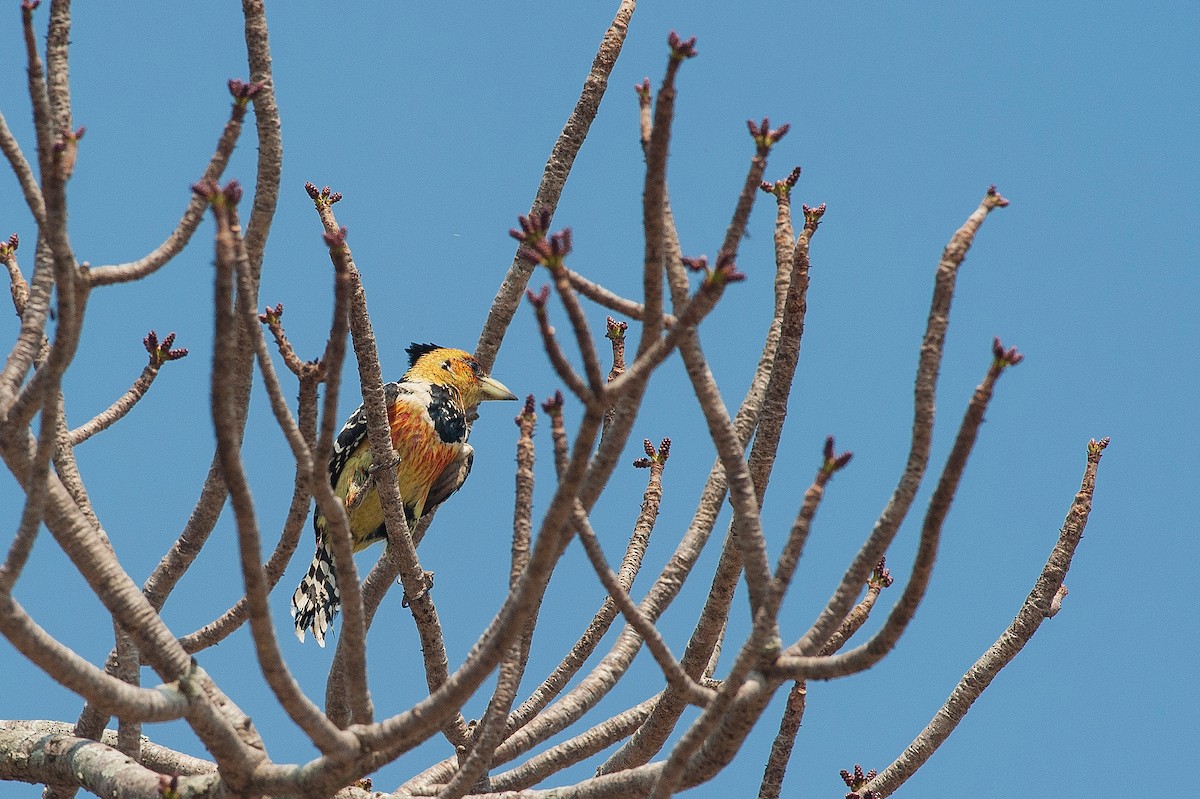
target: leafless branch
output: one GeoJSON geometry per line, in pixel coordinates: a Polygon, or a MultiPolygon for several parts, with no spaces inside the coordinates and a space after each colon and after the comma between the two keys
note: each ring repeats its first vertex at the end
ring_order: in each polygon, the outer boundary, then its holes
{"type": "MultiPolygon", "coordinates": [[[[994,341],[992,365],[970,401],[925,515],[918,550],[904,589],[877,633],[849,649],[891,579],[882,559],[915,497],[929,461],[937,378],[958,271],[987,213],[1008,203],[993,188],[948,243],[939,264],[917,367],[912,434],[907,463],[882,514],[811,627],[785,650],[780,613],[830,480],[851,458],[827,438],[818,469],[775,560],[769,559],[762,507],[776,464],[783,464],[783,428],[795,390],[807,311],[811,243],[826,207],[801,205],[804,224],[793,218],[792,195],[801,170],[765,183],[766,160],[789,128],[749,121],[754,153],[713,261],[683,254],[667,180],[681,64],[696,55],[696,41],[670,33],[664,79],[655,93],[648,78],[636,87],[644,162],[641,296],[626,297],[567,266],[571,229],[550,230],[561,192],[600,105],[636,3],[620,0],[571,114],[553,147],[528,216],[519,216],[518,250],[498,290],[475,348],[481,367],[491,369],[524,292],[532,306],[547,357],[565,391],[581,400],[578,420],[560,392],[544,402],[556,479],[535,491],[536,413],[533,394],[518,415],[509,592],[465,658],[452,671],[433,594],[416,550],[434,515],[408,521],[399,483],[387,467],[397,456],[365,286],[332,208],[341,195],[306,184],[322,224],[332,267],[332,318],[321,358],[304,362],[283,331],[281,303],[258,312],[265,248],[279,200],[282,143],[264,1],[242,0],[249,80],[229,82],[233,108],[191,200],[163,244],[136,261],[93,268],[77,262],[70,235],[66,186],[86,153],[73,117],[70,75],[71,3],[51,0],[43,63],[33,23],[38,0],[23,0],[21,27],[37,159],[36,170],[0,116],[0,145],[38,228],[27,278],[17,260],[18,236],[0,244],[20,327],[0,372],[0,455],[25,498],[0,566],[0,632],[16,652],[87,703],[77,722],[0,721],[0,779],[45,784],[45,799],[70,799],[80,787],[104,797],[285,796],[367,799],[376,793],[365,777],[441,733],[454,753],[406,778],[394,796],[601,799],[667,797],[710,780],[735,759],[777,695],[790,689],[759,791],[760,799],[778,799],[807,701],[806,680],[850,676],[876,663],[895,647],[928,589],[943,526],[999,375],[1022,356],[994,341]],[[216,220],[210,415],[217,446],[190,519],[140,590],[125,569],[76,462],[74,447],[123,418],[145,396],[163,364],[187,354],[151,331],[145,342],[150,362],[128,390],[99,415],[70,430],[65,395],[93,289],[146,278],[184,250],[207,208],[216,220]],[[651,377],[678,352],[716,457],[689,517],[673,531],[667,564],[633,590],[662,506],[669,438],[633,462],[650,474],[619,568],[611,568],[594,524],[637,500],[616,490],[639,415],[652,400],[651,377]],[[324,520],[317,533],[337,564],[342,621],[322,709],[299,689],[277,642],[270,597],[301,538],[312,498],[324,520]],[[737,258],[759,190],[775,197],[773,301],[763,312],[762,344],[753,377],[737,407],[728,406],[701,338],[729,285],[745,278],[737,258]],[[353,344],[387,545],[361,585],[346,506],[324,468],[334,450],[347,337],[353,344]],[[115,644],[101,668],[52,635],[14,597],[42,528],[111,618],[115,644]],[[191,657],[248,623],[248,640],[275,701],[319,750],[306,764],[275,762],[254,723],[191,657]],[[368,676],[367,634],[387,591],[399,581],[423,651],[428,697],[377,721],[368,676]],[[269,406],[295,464],[291,501],[264,564],[261,521],[242,453],[256,362],[269,406]],[[164,621],[163,607],[212,534],[229,499],[244,593],[231,607],[202,609],[209,623],[182,638],[164,621]],[[608,596],[550,673],[527,674],[535,631],[545,629],[547,588],[577,537],[608,596]],[[255,190],[243,232],[237,183],[218,187],[253,103],[256,128],[255,190]],[[677,658],[659,621],[690,579],[708,592],[691,609],[691,636],[677,658]],[[204,760],[157,746],[142,735],[143,722],[183,721],[208,753],[204,760]],[[642,326],[635,353],[626,357],[627,323],[608,317],[612,364],[606,376],[588,318],[598,306],[642,326]],[[614,694],[645,643],[658,668],[635,707],[614,694]],[[597,774],[545,792],[534,787],[587,758],[597,758],[597,774]],[[277,374],[264,325],[301,392],[294,409],[277,374]],[[700,559],[727,501],[733,510],[719,557],[700,559]],[[745,579],[751,630],[736,625],[735,594],[745,579]],[[573,353],[551,324],[560,304],[579,352],[573,353]],[[552,288],[526,290],[537,265],[549,275],[552,288]],[[142,687],[142,665],[154,671],[162,685],[142,687]],[[517,693],[528,675],[536,689],[521,703],[517,693]],[[619,613],[626,623],[599,651],[619,613]],[[486,700],[478,723],[462,715],[486,700]]],[[[1088,517],[1103,442],[1091,442],[1082,486],[1041,576],[1011,626],[966,675],[928,726],[884,773],[846,772],[849,788],[864,797],[890,795],[930,757],[1004,665],[1062,604],[1065,575],[1088,517]]]]}
{"type": "MultiPolygon", "coordinates": [[[[513,734],[549,704],[575,675],[595,650],[618,613],[616,602],[608,596],[580,638],[562,661],[524,703],[509,717],[509,736],[513,734]]],[[[618,584],[623,591],[628,591],[640,569],[662,499],[662,472],[669,454],[669,440],[665,440],[656,452],[647,441],[646,448],[654,453],[647,459],[650,474],[641,510],[617,575],[618,584]]],[[[634,652],[635,635],[628,638],[629,649],[634,652]]],[[[614,651],[621,648],[620,641],[614,651]]]]}
{"type": "Polygon", "coordinates": [[[894,762],[881,772],[860,795],[871,789],[883,796],[890,796],[923,765],[958,726],[974,702],[1031,639],[1044,621],[1055,615],[1066,575],[1089,518],[1099,463],[1109,438],[1088,443],[1087,462],[1081,486],[1073,501],[1054,547],[1032,590],[1013,621],[997,640],[970,668],[926,727],[894,762]]]}
{"type": "MultiPolygon", "coordinates": [[[[598,112],[600,103],[607,88],[608,79],[620,54],[637,0],[621,0],[612,23],[604,35],[578,100],[551,152],[530,210],[530,215],[546,210],[553,214],[576,157],[598,112]]],[[[485,369],[490,370],[534,267],[517,252],[493,302],[476,347],[475,355],[485,369]]]]}
{"type": "Polygon", "coordinates": [[[776,665],[805,679],[828,679],[846,675],[869,668],[889,653],[903,633],[924,596],[936,558],[942,528],[975,442],[997,379],[1006,368],[1021,362],[1022,356],[1013,348],[1005,351],[997,338],[993,345],[993,360],[983,381],[977,388],[968,406],[925,516],[917,553],[908,583],[881,630],[866,643],[845,654],[828,657],[808,658],[797,653],[803,652],[803,641],[792,646],[776,665]]]}
{"type": "Polygon", "coordinates": [[[672,688],[693,703],[704,707],[712,698],[712,692],[694,681],[684,672],[650,620],[643,615],[620,584],[609,566],[595,534],[581,508],[576,513],[577,533],[600,580],[628,622],[639,634],[654,656],[672,688]]]}
{"type": "Polygon", "coordinates": [[[3,152],[22,190],[26,203],[35,221],[41,226],[45,221],[45,205],[39,185],[32,169],[7,123],[2,113],[0,113],[0,152],[3,152]]]}
{"type": "Polygon", "coordinates": [[[189,353],[186,348],[171,349],[176,334],[171,333],[159,344],[155,331],[151,330],[143,342],[150,355],[150,361],[130,388],[108,408],[79,427],[70,432],[70,444],[76,446],[101,431],[110,427],[129,413],[137,402],[146,394],[164,363],[184,357],[189,353]]]}
{"type": "MultiPolygon", "coordinates": [[[[769,754],[759,792],[759,799],[778,799],[788,764],[806,707],[807,697],[807,682],[797,680],[790,689],[780,721],[779,729],[769,754]]],[[[858,603],[839,629],[822,650],[820,654],[829,655],[838,651],[865,623],[882,590],[893,583],[884,561],[880,561],[869,580],[865,597],[858,603]]],[[[804,507],[819,501],[813,486],[806,494],[804,507]]],[[[795,526],[789,545],[797,532],[795,526]]],[[[810,515],[803,510],[801,516],[810,515]]],[[[785,558],[781,557],[781,570],[785,558]]]]}
{"type": "MultiPolygon", "coordinates": [[[[89,274],[92,287],[134,281],[150,275],[169,262],[184,249],[199,226],[207,207],[202,199],[193,193],[177,226],[156,249],[139,259],[128,263],[94,267],[89,274]]],[[[229,119],[217,143],[216,150],[202,174],[201,181],[219,182],[240,137],[248,102],[263,91],[263,85],[230,80],[229,89],[234,98],[229,119]]]]}
{"type": "Polygon", "coordinates": [[[933,426],[937,375],[942,356],[950,309],[959,269],[983,221],[991,211],[1009,204],[992,186],[979,206],[953,236],[945,249],[937,270],[933,296],[921,348],[915,384],[912,440],[904,472],[866,542],[859,551],[828,604],[812,627],[799,641],[797,649],[805,653],[813,653],[820,649],[837,628],[852,606],[866,575],[890,545],[912,503],[928,463],[933,426]]]}
{"type": "MultiPolygon", "coordinates": [[[[212,410],[220,460],[237,524],[243,578],[249,607],[248,616],[255,648],[263,674],[281,706],[324,753],[338,752],[352,745],[352,738],[340,732],[299,689],[283,662],[267,602],[267,589],[261,567],[261,549],[252,498],[240,457],[240,432],[236,423],[236,400],[223,378],[220,365],[231,359],[233,350],[238,346],[238,318],[253,317],[256,309],[248,305],[248,293],[245,288],[250,279],[247,258],[240,240],[240,227],[236,213],[236,205],[241,195],[241,188],[231,182],[223,191],[212,184],[198,186],[198,192],[210,200],[217,223],[216,250],[215,328],[213,353],[212,410]],[[234,303],[234,281],[242,284],[236,307],[234,303]]],[[[261,332],[255,323],[251,329],[261,332]]]]}
{"type": "MultiPolygon", "coordinates": [[[[311,489],[328,524],[324,534],[338,566],[343,622],[335,662],[339,680],[327,683],[326,711],[337,726],[344,728],[349,722],[369,723],[373,716],[366,680],[366,622],[348,519],[342,502],[336,497],[324,476],[313,473],[311,489]]],[[[325,371],[325,400],[314,457],[316,463],[328,463],[341,416],[338,410],[341,366],[344,359],[347,333],[356,328],[350,314],[357,295],[361,295],[361,285],[346,238],[346,230],[337,226],[330,206],[340,198],[326,191],[320,195],[311,184],[305,184],[326,229],[325,238],[335,275],[334,288],[335,300],[330,333],[322,361],[325,371]]],[[[381,434],[381,441],[371,446],[385,448],[390,457],[378,457],[375,463],[390,463],[394,458],[383,403],[383,390],[376,360],[373,382],[363,382],[364,403],[372,420],[372,438],[381,434]],[[380,415],[372,419],[372,412],[380,415]]],[[[379,481],[381,497],[393,493],[398,506],[398,491],[390,481],[379,481]]],[[[360,354],[360,375],[363,368],[360,354]]]]}

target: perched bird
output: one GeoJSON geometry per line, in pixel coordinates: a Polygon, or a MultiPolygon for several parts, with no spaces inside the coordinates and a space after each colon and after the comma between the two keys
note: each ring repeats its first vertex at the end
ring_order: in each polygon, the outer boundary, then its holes
{"type": "MultiPolygon", "coordinates": [[[[464,350],[415,343],[406,349],[411,365],[400,382],[386,383],[384,389],[392,444],[399,458],[394,472],[409,527],[463,486],[473,463],[473,449],[467,442],[473,413],[482,400],[516,400],[509,388],[485,374],[479,362],[464,350]]],[[[375,485],[365,411],[361,405],[347,420],[334,443],[328,468],[330,482],[336,496],[344,503],[355,553],[386,536],[383,513],[375,485]]],[[[311,565],[292,598],[292,613],[298,638],[303,642],[305,631],[310,630],[321,647],[332,620],[341,607],[334,556],[326,538],[327,520],[318,507],[313,518],[318,548],[311,565]]]]}

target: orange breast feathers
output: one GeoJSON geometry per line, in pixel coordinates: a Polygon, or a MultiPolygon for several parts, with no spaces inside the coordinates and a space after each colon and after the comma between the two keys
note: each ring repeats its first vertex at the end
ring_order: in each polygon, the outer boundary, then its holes
{"type": "Polygon", "coordinates": [[[459,457],[462,444],[443,442],[434,427],[431,418],[424,408],[401,400],[388,407],[391,439],[400,461],[397,467],[397,481],[400,494],[406,506],[412,510],[412,519],[419,519],[424,512],[424,507],[431,487],[445,468],[459,457]]]}

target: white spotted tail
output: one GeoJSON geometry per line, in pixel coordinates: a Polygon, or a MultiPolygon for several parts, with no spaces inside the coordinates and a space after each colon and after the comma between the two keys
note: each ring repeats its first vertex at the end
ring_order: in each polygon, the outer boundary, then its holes
{"type": "Polygon", "coordinates": [[[303,643],[306,630],[311,630],[316,641],[321,647],[325,647],[325,637],[330,628],[334,617],[340,609],[340,599],[335,566],[332,556],[323,541],[319,541],[317,549],[308,571],[293,595],[291,613],[295,621],[297,638],[303,643]]]}

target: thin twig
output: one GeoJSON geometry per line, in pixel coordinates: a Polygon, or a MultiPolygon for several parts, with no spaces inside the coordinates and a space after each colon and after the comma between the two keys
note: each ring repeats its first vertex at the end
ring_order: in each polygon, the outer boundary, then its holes
{"type": "MultiPolygon", "coordinates": [[[[525,633],[501,662],[496,688],[481,719],[475,727],[473,744],[464,758],[460,752],[458,770],[438,794],[439,799],[458,799],[476,786],[490,767],[496,749],[506,734],[505,721],[516,695],[523,674],[536,621],[532,616],[526,624],[525,633]]],[[[519,429],[517,449],[516,492],[509,588],[515,589],[529,560],[532,535],[531,517],[534,483],[534,451],[533,436],[536,420],[534,395],[528,395],[522,412],[515,420],[519,429]]]]}
{"type": "MultiPolygon", "coordinates": [[[[559,694],[592,654],[608,630],[619,611],[612,597],[606,597],[602,605],[575,644],[561,662],[523,704],[509,717],[509,732],[510,736],[526,724],[559,694]]],[[[617,574],[618,583],[623,591],[628,591],[638,573],[656,521],[662,498],[662,475],[670,450],[670,440],[665,438],[656,452],[649,441],[645,442],[648,456],[646,465],[650,473],[640,512],[617,574]]],[[[644,615],[647,608],[644,604],[639,610],[644,615]]],[[[631,644],[635,636],[630,635],[631,644]]],[[[641,460],[634,465],[642,465],[641,460]]]]}
{"type": "Polygon", "coordinates": [[[28,208],[39,226],[45,224],[45,205],[40,188],[33,170],[12,133],[2,113],[0,113],[0,152],[3,152],[20,186],[28,208]]]}
{"type": "MultiPolygon", "coordinates": [[[[21,313],[21,327],[0,376],[0,405],[7,413],[16,399],[18,390],[28,371],[44,362],[49,350],[49,345],[45,333],[50,314],[50,300],[54,283],[54,272],[50,258],[40,238],[35,253],[33,273],[27,285],[28,292],[17,291],[21,296],[16,299],[24,304],[21,313]]],[[[15,241],[10,236],[9,245],[15,241]]]]}
{"type": "Polygon", "coordinates": [[[47,403],[29,469],[29,481],[17,531],[4,562],[0,569],[0,593],[10,594],[27,561],[45,515],[50,465],[55,449],[55,429],[61,410],[57,402],[47,403]]]}
{"type": "MultiPolygon", "coordinates": [[[[551,152],[530,209],[530,215],[545,210],[553,213],[577,155],[583,144],[607,87],[609,77],[621,51],[637,0],[621,0],[613,21],[602,39],[578,100],[551,152]]],[[[485,370],[490,370],[533,271],[533,266],[517,252],[493,301],[476,347],[475,355],[485,370]]]]}
{"type": "Polygon", "coordinates": [[[572,368],[558,341],[555,329],[550,323],[547,306],[549,296],[548,288],[544,287],[540,293],[527,292],[527,296],[533,309],[545,350],[553,368],[558,376],[572,393],[582,402],[586,404],[592,400],[592,392],[584,381],[572,368]]]}
{"type": "MultiPolygon", "coordinates": [[[[94,267],[90,274],[90,285],[97,286],[136,281],[153,273],[168,263],[184,249],[199,226],[207,207],[201,198],[192,194],[181,218],[174,229],[158,247],[141,258],[131,262],[94,267]]],[[[231,80],[228,85],[234,100],[229,118],[217,143],[215,151],[201,175],[201,181],[218,181],[226,168],[242,132],[247,103],[263,89],[262,85],[231,80]]]]}
{"type": "MultiPolygon", "coordinates": [[[[344,727],[350,722],[371,723],[373,712],[366,676],[366,621],[357,569],[353,557],[353,542],[348,517],[342,502],[333,492],[328,480],[314,469],[311,486],[327,525],[323,533],[338,569],[338,583],[342,613],[342,627],[326,692],[326,711],[337,726],[344,727]]],[[[334,271],[334,304],[330,333],[323,358],[326,390],[317,443],[313,455],[314,465],[329,462],[340,417],[338,410],[342,364],[344,360],[353,298],[361,289],[343,227],[332,233],[326,232],[325,237],[334,271]]],[[[382,411],[385,431],[388,417],[383,409],[382,382],[377,378],[371,389],[364,386],[364,404],[369,396],[380,402],[375,411],[382,411]]],[[[384,444],[391,452],[390,435],[384,432],[384,444]]],[[[393,483],[389,480],[380,480],[380,491],[393,483]]],[[[391,462],[380,458],[376,463],[391,462]]]]}
{"type": "Polygon", "coordinates": [[[575,521],[577,532],[594,569],[608,593],[628,622],[640,635],[662,670],[670,686],[693,704],[704,706],[713,698],[713,691],[694,682],[682,669],[651,621],[644,616],[620,584],[608,564],[596,535],[581,507],[576,510],[575,521]]]}
{"type": "Polygon", "coordinates": [[[670,54],[665,74],[656,96],[653,129],[645,150],[646,164],[643,191],[643,228],[645,236],[643,274],[643,299],[642,330],[637,349],[638,358],[659,338],[663,305],[664,245],[664,210],[667,181],[667,157],[674,111],[676,76],[683,61],[696,55],[694,38],[684,42],[672,31],[668,39],[670,54]]]}
{"type": "MultiPolygon", "coordinates": [[[[799,728],[806,708],[806,681],[795,681],[789,692],[781,718],[778,731],[765,766],[758,799],[778,799],[799,728]]],[[[820,654],[827,655],[835,653],[865,624],[882,590],[892,584],[892,579],[882,559],[868,582],[866,595],[848,616],[841,627],[825,646],[820,654]]],[[[805,505],[810,501],[806,494],[805,505]]]]}
{"type": "MultiPolygon", "coordinates": [[[[323,367],[318,363],[302,363],[291,353],[296,362],[300,386],[297,423],[292,421],[278,379],[266,350],[265,340],[260,334],[254,341],[269,400],[278,422],[291,446],[297,465],[292,497],[279,541],[263,568],[268,590],[273,590],[282,576],[299,542],[301,530],[308,517],[313,466],[311,452],[316,440],[318,387],[323,378],[323,367]]],[[[212,622],[192,633],[179,638],[182,646],[192,654],[219,643],[243,624],[248,617],[249,599],[245,595],[212,622]]]]}
{"type": "Polygon", "coordinates": [[[1023,358],[1013,347],[1005,351],[997,338],[993,344],[993,360],[984,379],[976,389],[969,403],[925,515],[917,552],[907,585],[883,626],[868,642],[844,654],[827,657],[804,657],[803,641],[791,646],[777,664],[789,677],[805,679],[830,679],[862,671],[878,662],[891,651],[911,620],[924,596],[936,559],[942,528],[976,440],[997,379],[1005,369],[1020,362],[1023,358]]]}
{"type": "Polygon", "coordinates": [[[891,544],[914,499],[928,463],[931,445],[938,369],[942,358],[951,305],[959,269],[983,221],[991,211],[1009,204],[992,186],[978,207],[950,239],[939,263],[926,327],[921,346],[914,391],[914,413],[911,444],[904,471],[886,506],[875,523],[872,532],[850,565],[824,610],[799,642],[798,649],[807,655],[817,652],[840,625],[842,620],[852,607],[865,577],[891,544]]]}
{"type": "Polygon", "coordinates": [[[236,400],[224,378],[224,364],[238,345],[239,317],[253,316],[256,310],[248,304],[249,267],[241,241],[235,206],[242,192],[234,183],[219,192],[214,184],[198,185],[198,192],[210,200],[217,223],[216,248],[215,326],[213,351],[212,412],[220,459],[237,526],[242,575],[249,605],[249,621],[253,642],[263,675],[279,703],[292,719],[324,753],[341,752],[352,746],[353,737],[342,732],[303,694],[283,663],[270,613],[267,589],[261,566],[260,542],[252,499],[240,455],[240,435],[236,423],[236,400]],[[236,307],[234,303],[235,280],[241,284],[236,307]]]}
{"type": "MultiPolygon", "coordinates": [[[[257,309],[262,246],[265,242],[267,223],[257,224],[256,220],[273,212],[279,177],[281,154],[278,130],[279,120],[270,81],[270,57],[262,2],[247,0],[243,5],[251,79],[250,83],[231,82],[230,91],[235,97],[235,107],[251,97],[255,102],[259,154],[258,177],[249,232],[245,239],[250,275],[248,305],[257,309]]],[[[182,532],[147,580],[143,590],[153,606],[160,610],[174,588],[193,563],[215,526],[228,495],[215,454],[199,496],[182,532]]],[[[239,346],[232,359],[223,366],[236,400],[234,422],[240,435],[244,429],[249,401],[255,349],[251,344],[257,325],[256,320],[244,320],[239,331],[239,346]]],[[[231,122],[238,114],[236,108],[218,146],[218,151],[206,170],[206,175],[219,167],[223,169],[221,154],[234,145],[241,121],[231,122]]]]}
{"type": "MultiPolygon", "coordinates": [[[[609,310],[631,319],[639,321],[643,318],[644,312],[643,305],[633,300],[618,295],[599,284],[573,271],[568,269],[567,275],[572,287],[582,296],[609,310]]],[[[670,327],[676,323],[676,319],[672,314],[664,313],[662,327],[670,327]]]]}
{"type": "MultiPolygon", "coordinates": [[[[758,413],[759,422],[747,465],[752,482],[757,507],[761,507],[775,460],[799,356],[806,308],[805,298],[808,285],[808,244],[815,225],[806,228],[785,261],[783,252],[778,253],[776,274],[778,330],[772,329],[776,343],[758,413]]],[[[686,673],[697,677],[718,653],[738,578],[743,568],[744,531],[735,519],[728,534],[709,593],[681,663],[686,673]]],[[[676,691],[668,689],[644,727],[601,768],[607,772],[646,762],[663,746],[687,705],[676,691]]],[[[745,228],[754,197],[766,165],[766,152],[786,133],[786,127],[772,131],[765,119],[760,130],[750,123],[758,144],[722,248],[722,258],[732,262],[745,228]]],[[[690,337],[686,344],[685,361],[693,364],[688,369],[712,383],[707,368],[700,369],[697,357],[698,337],[690,337]]],[[[790,240],[790,223],[776,221],[790,240]]],[[[763,583],[761,574],[757,580],[747,579],[750,586],[763,583]]],[[[752,587],[752,607],[756,598],[752,587]]]]}
{"type": "Polygon", "coordinates": [[[557,391],[554,397],[548,399],[542,403],[542,408],[550,417],[556,475],[561,479],[569,458],[569,446],[563,413],[563,408],[565,400],[561,391],[557,391]]]}
{"type": "Polygon", "coordinates": [[[805,493],[801,507],[778,559],[773,579],[773,592],[776,596],[775,602],[780,602],[789,587],[811,529],[812,521],[824,496],[825,488],[833,474],[846,466],[852,457],[850,452],[836,454],[834,448],[834,438],[831,436],[826,439],[822,463],[812,483],[805,493]]]}
{"type": "Polygon", "coordinates": [[[144,340],[144,345],[150,354],[149,363],[127,391],[105,410],[98,414],[89,421],[70,431],[69,437],[71,446],[76,446],[101,431],[110,427],[125,416],[147,392],[157,376],[163,364],[186,356],[189,351],[185,348],[172,349],[175,336],[172,332],[160,343],[157,339],[155,331],[151,330],[144,340]]]}
{"type": "Polygon", "coordinates": [[[1055,614],[1065,590],[1063,583],[1083,534],[1090,514],[1099,463],[1109,438],[1089,441],[1086,467],[1080,488],[1073,501],[1054,547],[1034,586],[1011,624],[966,673],[927,726],[894,762],[881,772],[859,795],[871,790],[884,797],[891,795],[923,765],[958,726],[974,702],[1031,639],[1043,622],[1055,614]]]}
{"type": "MultiPolygon", "coordinates": [[[[253,287],[257,290],[261,275],[263,255],[278,200],[283,161],[280,117],[275,95],[268,30],[263,0],[243,0],[244,34],[251,85],[262,87],[253,96],[257,137],[257,150],[255,188],[251,214],[246,226],[245,241],[253,287]]],[[[258,300],[255,292],[251,305],[257,308],[258,300]]]]}

